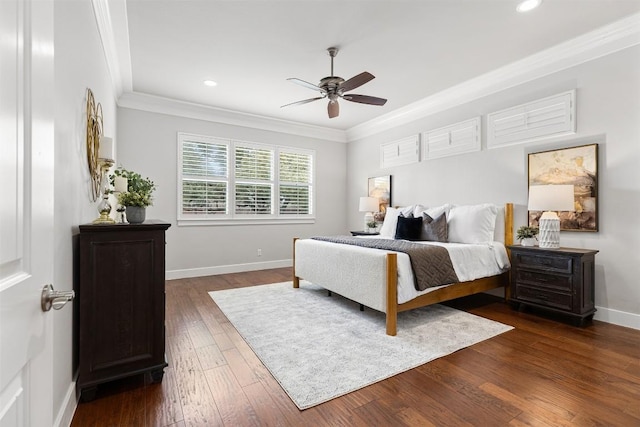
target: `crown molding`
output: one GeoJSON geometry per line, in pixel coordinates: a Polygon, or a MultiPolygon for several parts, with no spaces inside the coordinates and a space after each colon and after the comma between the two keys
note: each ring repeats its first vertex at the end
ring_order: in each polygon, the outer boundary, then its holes
{"type": "Polygon", "coordinates": [[[126,9],[126,0],[92,0],[92,4],[99,34],[100,36],[107,65],[115,95],[116,101],[123,93],[132,92],[132,72],[129,42],[128,21],[126,9]]]}
{"type": "Polygon", "coordinates": [[[133,92],[128,92],[119,97],[117,103],[119,107],[135,109],[152,112],[239,126],[290,134],[344,143],[347,142],[345,131],[278,119],[214,107],[146,94],[133,92]]]}
{"type": "Polygon", "coordinates": [[[350,142],[385,131],[474,100],[566,69],[636,45],[640,44],[640,12],[530,56],[447,89],[344,131],[224,109],[133,92],[132,83],[132,74],[126,6],[126,0],[92,0],[95,15],[118,106],[241,126],[340,142],[350,142]]]}
{"type": "Polygon", "coordinates": [[[348,142],[364,138],[474,100],[566,69],[636,45],[640,43],[640,12],[530,56],[447,89],[403,107],[351,128],[346,131],[348,142]]]}

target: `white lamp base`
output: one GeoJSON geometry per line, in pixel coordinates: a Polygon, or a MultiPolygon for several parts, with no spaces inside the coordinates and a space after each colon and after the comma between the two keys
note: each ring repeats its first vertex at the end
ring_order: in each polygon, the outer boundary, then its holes
{"type": "Polygon", "coordinates": [[[374,217],[372,213],[371,212],[367,212],[364,216],[363,231],[368,233],[369,229],[368,223],[374,221],[374,217]]]}
{"type": "Polygon", "coordinates": [[[560,222],[559,218],[555,212],[548,211],[543,213],[539,221],[539,230],[538,239],[540,248],[560,248],[560,222]]]}

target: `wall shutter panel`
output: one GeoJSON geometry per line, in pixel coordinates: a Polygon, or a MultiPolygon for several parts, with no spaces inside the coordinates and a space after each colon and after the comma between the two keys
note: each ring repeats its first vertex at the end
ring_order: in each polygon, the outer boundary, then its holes
{"type": "Polygon", "coordinates": [[[387,168],[415,163],[419,162],[419,144],[418,135],[413,136],[388,143],[381,144],[380,149],[380,165],[382,169],[387,168]]]}
{"type": "Polygon", "coordinates": [[[481,151],[481,116],[476,118],[437,129],[422,133],[423,149],[423,159],[431,159],[477,151],[481,151]]]}
{"type": "Polygon", "coordinates": [[[553,96],[489,114],[487,118],[487,148],[495,148],[558,136],[576,133],[576,122],[575,89],[553,96]]]}

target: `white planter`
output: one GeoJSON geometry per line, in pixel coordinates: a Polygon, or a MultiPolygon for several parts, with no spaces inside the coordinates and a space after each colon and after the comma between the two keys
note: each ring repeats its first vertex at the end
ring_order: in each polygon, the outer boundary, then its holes
{"type": "Polygon", "coordinates": [[[537,242],[537,239],[534,237],[530,237],[532,238],[525,238],[520,241],[521,246],[535,246],[537,242]]]}

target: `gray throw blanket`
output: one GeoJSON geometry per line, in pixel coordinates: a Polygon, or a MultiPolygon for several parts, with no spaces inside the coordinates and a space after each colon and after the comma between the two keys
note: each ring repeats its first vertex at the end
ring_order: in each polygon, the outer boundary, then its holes
{"type": "Polygon", "coordinates": [[[434,245],[412,243],[404,240],[400,240],[360,238],[348,236],[317,236],[312,239],[342,244],[347,244],[371,248],[407,253],[409,256],[414,276],[414,284],[416,289],[421,291],[431,287],[460,282],[453,267],[452,262],[447,249],[434,245]]]}

